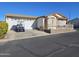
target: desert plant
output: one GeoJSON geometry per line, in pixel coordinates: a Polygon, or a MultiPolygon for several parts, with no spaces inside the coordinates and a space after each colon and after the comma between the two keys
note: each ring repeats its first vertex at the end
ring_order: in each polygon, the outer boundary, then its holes
{"type": "Polygon", "coordinates": [[[0,38],[3,38],[7,32],[8,30],[8,24],[6,22],[2,22],[1,20],[0,25],[0,38]]]}

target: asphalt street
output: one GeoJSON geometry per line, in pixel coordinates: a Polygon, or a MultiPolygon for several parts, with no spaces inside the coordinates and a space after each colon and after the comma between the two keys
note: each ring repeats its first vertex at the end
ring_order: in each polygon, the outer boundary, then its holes
{"type": "Polygon", "coordinates": [[[38,37],[26,39],[18,40],[11,41],[4,43],[0,43],[0,56],[3,57],[1,56],[6,57],[4,56],[11,57],[79,57],[79,32],[72,32],[70,33],[57,34],[51,35],[38,37]]]}

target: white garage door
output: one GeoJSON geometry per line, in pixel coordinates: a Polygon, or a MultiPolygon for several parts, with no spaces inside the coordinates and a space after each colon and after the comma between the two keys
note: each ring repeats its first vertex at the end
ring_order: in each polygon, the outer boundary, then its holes
{"type": "Polygon", "coordinates": [[[33,26],[34,20],[27,20],[24,22],[24,26],[26,30],[29,29],[33,29],[33,26]]]}

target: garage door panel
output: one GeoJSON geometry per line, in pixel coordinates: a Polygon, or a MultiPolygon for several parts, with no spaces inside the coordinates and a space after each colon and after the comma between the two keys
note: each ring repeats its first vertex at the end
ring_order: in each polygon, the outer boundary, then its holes
{"type": "Polygon", "coordinates": [[[28,20],[24,22],[25,26],[25,29],[32,29],[32,26],[34,22],[34,20],[28,20]]]}

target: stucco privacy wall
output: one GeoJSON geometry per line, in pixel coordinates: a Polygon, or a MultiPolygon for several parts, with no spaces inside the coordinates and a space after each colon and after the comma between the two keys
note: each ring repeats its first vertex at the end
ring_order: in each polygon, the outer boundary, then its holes
{"type": "Polygon", "coordinates": [[[17,24],[21,22],[19,21],[21,21],[26,31],[28,29],[32,29],[37,26],[34,24],[36,24],[35,21],[36,19],[31,20],[33,19],[21,19],[8,17],[6,19],[6,23],[7,22],[9,26],[8,30],[10,30],[11,29],[13,25],[17,25],[17,24]]]}

